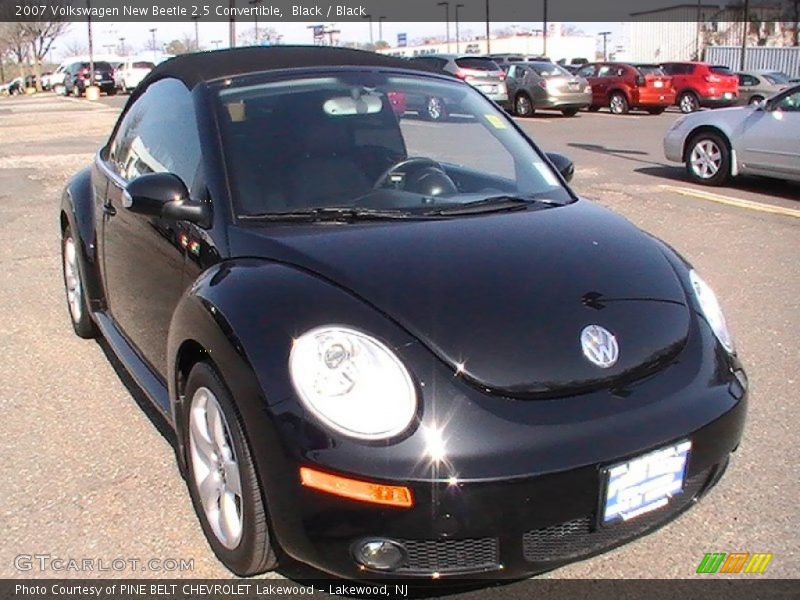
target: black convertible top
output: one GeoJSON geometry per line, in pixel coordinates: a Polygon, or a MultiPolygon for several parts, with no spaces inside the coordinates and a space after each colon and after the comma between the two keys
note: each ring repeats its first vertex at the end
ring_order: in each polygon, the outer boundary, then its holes
{"type": "Polygon", "coordinates": [[[429,66],[398,58],[365,51],[343,48],[315,46],[275,46],[271,47],[246,47],[205,52],[183,55],[168,60],[158,65],[147,77],[148,82],[168,77],[180,79],[190,90],[198,83],[245,74],[272,70],[311,67],[354,66],[397,68],[428,72],[433,72],[429,66]]]}

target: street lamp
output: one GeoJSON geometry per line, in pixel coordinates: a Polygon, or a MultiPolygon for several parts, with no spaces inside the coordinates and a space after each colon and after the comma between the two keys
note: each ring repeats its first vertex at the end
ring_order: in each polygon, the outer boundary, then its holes
{"type": "Polygon", "coordinates": [[[604,31],[597,34],[603,37],[603,60],[606,61],[608,60],[607,53],[607,40],[608,36],[610,36],[612,32],[608,31],[604,31]]]}
{"type": "Polygon", "coordinates": [[[464,4],[455,4],[455,26],[456,48],[456,53],[460,53],[460,45],[459,22],[459,9],[464,7],[464,4]]]}
{"type": "Polygon", "coordinates": [[[489,54],[491,53],[490,38],[490,5],[489,0],[485,0],[485,21],[486,43],[486,53],[489,54]]]}
{"type": "Polygon", "coordinates": [[[156,28],[152,28],[148,30],[151,34],[152,42],[153,60],[154,64],[157,60],[157,54],[156,56],[157,48],[155,34],[157,30],[156,28]]]}
{"type": "Polygon", "coordinates": [[[546,57],[547,55],[547,49],[548,27],[548,4],[547,0],[543,0],[543,56],[546,57]]]}
{"type": "Polygon", "coordinates": [[[210,43],[215,45],[215,49],[219,49],[219,47],[222,42],[222,40],[211,40],[210,43]]]}
{"type": "Polygon", "coordinates": [[[254,16],[255,38],[255,42],[257,46],[259,38],[258,25],[258,16],[257,12],[256,7],[264,1],[262,0],[249,0],[249,4],[254,8],[254,16]]]}
{"type": "Polygon", "coordinates": [[[370,44],[372,46],[374,46],[373,25],[373,19],[371,14],[367,14],[362,17],[369,20],[370,44]]]}
{"type": "Polygon", "coordinates": [[[446,1],[441,2],[437,2],[437,6],[444,6],[445,10],[446,28],[446,34],[447,48],[448,54],[450,51],[450,31],[449,24],[450,26],[449,15],[449,10],[450,2],[446,1]]]}
{"type": "Polygon", "coordinates": [[[382,23],[386,18],[386,16],[379,16],[378,18],[379,32],[379,41],[383,41],[384,40],[383,36],[382,23]]]}

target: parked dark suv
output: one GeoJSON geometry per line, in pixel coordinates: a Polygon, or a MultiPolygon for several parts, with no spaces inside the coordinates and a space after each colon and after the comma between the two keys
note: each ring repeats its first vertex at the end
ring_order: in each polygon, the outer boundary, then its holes
{"type": "Polygon", "coordinates": [[[738,77],[726,67],[697,62],[671,62],[661,64],[662,70],[668,75],[672,77],[672,85],[676,92],[676,103],[683,113],[691,113],[702,107],[720,107],[732,105],[736,102],[739,94],[738,77]]]}
{"type": "MultiPolygon", "coordinates": [[[[86,87],[92,84],[90,66],[90,62],[77,62],[68,66],[66,71],[65,84],[66,93],[76,96],[82,96],[85,92],[86,87]]],[[[111,64],[107,62],[99,61],[94,63],[94,84],[103,92],[112,95],[116,92],[114,77],[114,70],[111,64]]]]}

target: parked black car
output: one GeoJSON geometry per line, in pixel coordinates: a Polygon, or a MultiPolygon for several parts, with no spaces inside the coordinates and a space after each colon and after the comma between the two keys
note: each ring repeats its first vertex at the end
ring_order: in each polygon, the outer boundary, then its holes
{"type": "Polygon", "coordinates": [[[572,164],[562,156],[544,154],[501,109],[463,81],[417,68],[409,61],[353,50],[316,47],[251,47],[176,57],[156,67],[133,93],[106,145],[66,186],[60,205],[64,276],[73,328],[83,338],[100,333],[176,433],[176,454],[203,529],[216,556],[233,572],[246,576],[276,567],[277,551],[345,578],[522,577],[601,551],[648,532],[692,506],[720,478],[742,435],[746,406],[746,379],[716,299],[707,284],[674,250],[608,210],[574,194],[565,181],[572,164]],[[458,109],[459,120],[431,123],[397,118],[389,94],[441,96],[458,109]]]}
{"type": "Polygon", "coordinates": [[[93,84],[99,87],[101,91],[107,94],[112,95],[116,93],[116,88],[114,78],[114,68],[110,63],[102,61],[94,62],[94,79],[92,79],[92,74],[90,62],[77,62],[72,64],[67,67],[64,82],[66,93],[76,96],[81,96],[85,93],[86,87],[93,84]]]}

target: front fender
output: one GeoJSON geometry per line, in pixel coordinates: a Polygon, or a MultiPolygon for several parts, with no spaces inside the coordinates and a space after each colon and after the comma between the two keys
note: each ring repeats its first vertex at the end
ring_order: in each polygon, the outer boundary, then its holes
{"type": "Polygon", "coordinates": [[[345,290],[308,272],[282,264],[258,259],[241,259],[221,263],[204,272],[182,297],[171,322],[168,344],[170,395],[181,460],[185,457],[182,426],[185,404],[182,396],[182,351],[189,348],[201,348],[199,357],[212,361],[231,392],[241,417],[261,481],[274,533],[282,548],[292,556],[312,557],[314,550],[299,533],[304,529],[298,521],[298,474],[294,466],[301,460],[298,447],[311,448],[329,443],[295,397],[288,371],[289,354],[294,338],[314,327],[334,323],[346,324],[369,332],[393,348],[410,344],[415,339],[380,313],[345,290]],[[299,438],[301,443],[286,443],[299,438]]]}

